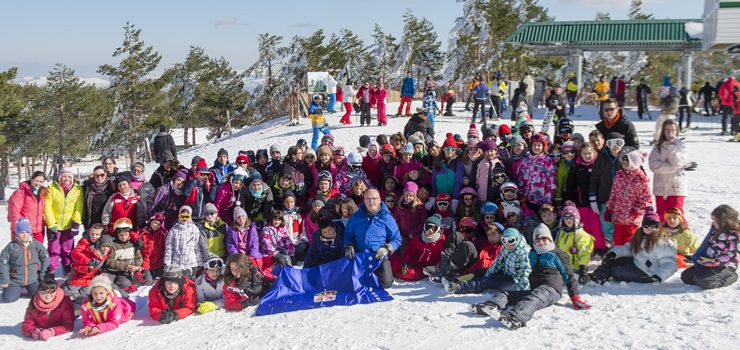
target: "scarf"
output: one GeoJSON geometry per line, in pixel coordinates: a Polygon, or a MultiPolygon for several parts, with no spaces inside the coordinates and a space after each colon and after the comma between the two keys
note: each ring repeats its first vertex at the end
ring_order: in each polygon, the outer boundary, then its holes
{"type": "Polygon", "coordinates": [[[555,243],[550,240],[548,243],[542,246],[535,244],[534,247],[537,254],[541,255],[555,249],[555,243]]]}
{"type": "Polygon", "coordinates": [[[591,161],[589,162],[587,162],[580,157],[578,157],[575,163],[585,167],[590,170],[593,166],[594,162],[595,164],[596,157],[593,157],[591,161]]]}
{"type": "Polygon", "coordinates": [[[436,232],[436,233],[430,236],[426,235],[426,232],[422,233],[421,236],[422,240],[426,243],[432,243],[437,241],[441,236],[441,234],[442,228],[440,227],[436,232]]]}
{"type": "Polygon", "coordinates": [[[610,129],[615,126],[618,121],[620,120],[621,116],[621,110],[618,110],[617,112],[617,116],[611,121],[610,121],[606,118],[602,118],[604,125],[607,129],[610,129]]]}
{"type": "Polygon", "coordinates": [[[54,298],[51,302],[47,303],[43,302],[40,298],[39,293],[37,293],[34,296],[32,301],[35,308],[40,311],[47,313],[51,312],[58,307],[61,303],[65,296],[64,291],[60,288],[56,288],[54,298]]]}
{"type": "Polygon", "coordinates": [[[263,189],[259,191],[253,191],[250,185],[248,188],[251,195],[256,199],[260,198],[261,197],[263,192],[264,192],[264,187],[263,185],[263,189]]]}

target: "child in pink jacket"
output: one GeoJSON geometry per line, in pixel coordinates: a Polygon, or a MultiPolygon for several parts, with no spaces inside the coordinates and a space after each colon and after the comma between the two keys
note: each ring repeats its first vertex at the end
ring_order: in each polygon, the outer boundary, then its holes
{"type": "Polygon", "coordinates": [[[87,336],[92,336],[114,330],[120,325],[125,323],[132,319],[136,310],[136,305],[131,300],[119,297],[112,290],[112,283],[107,274],[101,274],[92,279],[91,285],[92,289],[87,302],[83,303],[81,307],[81,316],[83,328],[78,332],[82,335],[87,336]]]}
{"type": "Polygon", "coordinates": [[[637,229],[641,224],[645,209],[652,206],[652,192],[649,184],[649,180],[641,166],[647,158],[647,154],[638,150],[620,156],[622,169],[617,172],[614,178],[609,198],[606,204],[605,220],[612,222],[614,225],[613,246],[623,245],[629,242],[637,229]]]}

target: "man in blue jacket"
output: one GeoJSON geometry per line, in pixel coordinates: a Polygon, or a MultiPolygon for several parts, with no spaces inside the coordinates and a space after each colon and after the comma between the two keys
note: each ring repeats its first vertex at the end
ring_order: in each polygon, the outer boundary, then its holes
{"type": "Polygon", "coordinates": [[[480,107],[481,115],[481,123],[486,124],[485,114],[486,104],[486,100],[488,99],[489,91],[487,84],[479,78],[477,78],[478,83],[473,89],[472,93],[474,98],[474,102],[473,115],[472,121],[475,122],[475,118],[480,107]]]}
{"type": "Polygon", "coordinates": [[[217,153],[217,158],[214,162],[213,166],[209,170],[213,175],[215,179],[216,184],[221,184],[225,179],[227,175],[235,170],[235,166],[229,162],[229,158],[228,153],[223,147],[217,153]]]}
{"type": "Polygon", "coordinates": [[[390,288],[394,280],[388,256],[401,246],[401,236],[396,222],[385,204],[381,200],[379,192],[375,189],[368,189],[364,195],[364,203],[360,205],[358,209],[349,219],[344,235],[343,242],[345,246],[345,254],[348,258],[353,259],[356,251],[363,252],[375,253],[375,258],[383,262],[375,272],[384,288],[390,288]]]}
{"type": "Polygon", "coordinates": [[[401,89],[401,100],[396,116],[401,116],[401,114],[404,104],[406,104],[405,112],[405,116],[408,117],[410,116],[411,103],[416,92],[416,81],[412,76],[411,71],[407,71],[407,74],[403,81],[401,89]]]}

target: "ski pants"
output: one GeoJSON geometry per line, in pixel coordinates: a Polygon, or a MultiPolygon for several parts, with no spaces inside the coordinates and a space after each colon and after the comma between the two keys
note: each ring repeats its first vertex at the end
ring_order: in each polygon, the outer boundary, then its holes
{"type": "Polygon", "coordinates": [[[460,285],[461,288],[459,294],[465,294],[472,293],[479,294],[488,290],[501,291],[514,290],[514,280],[509,276],[502,273],[487,276],[483,276],[479,278],[475,278],[469,281],[462,282],[460,285]]]}
{"type": "Polygon", "coordinates": [[[26,286],[22,286],[15,284],[10,284],[5,288],[3,289],[2,298],[2,303],[11,303],[17,301],[21,296],[22,291],[24,287],[32,298],[38,288],[39,282],[34,282],[26,286]]]}
{"type": "Polygon", "coordinates": [[[652,278],[636,266],[632,257],[624,257],[609,261],[608,260],[597,268],[594,272],[594,274],[605,280],[611,277],[618,281],[642,283],[653,283],[652,278]]]}
{"type": "Polygon", "coordinates": [[[713,289],[728,286],[734,283],[738,280],[738,275],[732,268],[726,267],[706,267],[698,264],[690,267],[683,271],[681,275],[681,279],[684,283],[689,284],[696,285],[704,289],[713,289]]]}
{"type": "Polygon", "coordinates": [[[405,104],[406,106],[405,111],[405,115],[408,116],[410,115],[410,111],[413,98],[412,96],[401,96],[401,101],[398,108],[397,114],[400,115],[404,106],[405,104]]]}
{"type": "MultiPolygon", "coordinates": [[[[50,265],[48,272],[53,273],[57,270],[59,266],[71,266],[71,254],[74,244],[74,236],[71,232],[71,230],[59,230],[56,234],[57,238],[53,240],[49,238],[48,249],[50,265]]],[[[46,233],[50,234],[51,230],[46,233]]]]}
{"type": "Polygon", "coordinates": [[[531,290],[521,291],[507,291],[495,293],[486,303],[491,303],[497,306],[502,310],[511,305],[509,312],[512,315],[518,320],[524,324],[531,319],[535,312],[554,304],[562,297],[561,292],[548,285],[540,285],[531,290]]]}
{"type": "Polygon", "coordinates": [[[327,109],[329,113],[333,113],[335,112],[334,107],[335,109],[336,98],[336,94],[334,93],[330,94],[329,95],[329,99],[327,107],[327,109]]]}
{"type": "Polygon", "coordinates": [[[481,123],[485,123],[486,122],[485,117],[486,100],[484,99],[476,99],[478,98],[474,99],[473,116],[473,121],[475,121],[476,116],[477,118],[477,113],[480,107],[481,115],[481,123]]]}

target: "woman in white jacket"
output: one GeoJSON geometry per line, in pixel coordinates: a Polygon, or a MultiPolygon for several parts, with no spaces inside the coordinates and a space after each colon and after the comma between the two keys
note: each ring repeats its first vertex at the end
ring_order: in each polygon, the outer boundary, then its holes
{"type": "Polygon", "coordinates": [[[667,209],[672,208],[678,208],[684,213],[684,201],[688,194],[686,171],[695,170],[696,162],[686,162],[687,152],[685,143],[678,138],[679,132],[678,125],[674,119],[668,119],[663,122],[660,137],[651,152],[648,160],[650,169],[654,173],[653,184],[653,193],[656,198],[656,211],[662,220],[667,209]]]}
{"type": "Polygon", "coordinates": [[[602,284],[611,278],[618,281],[644,283],[663,282],[677,271],[676,255],[677,251],[677,245],[670,232],[660,226],[659,217],[650,207],[646,212],[641,226],[636,232],[631,241],[625,245],[613,247],[604,257],[602,264],[590,276],[593,281],[602,284]]]}

